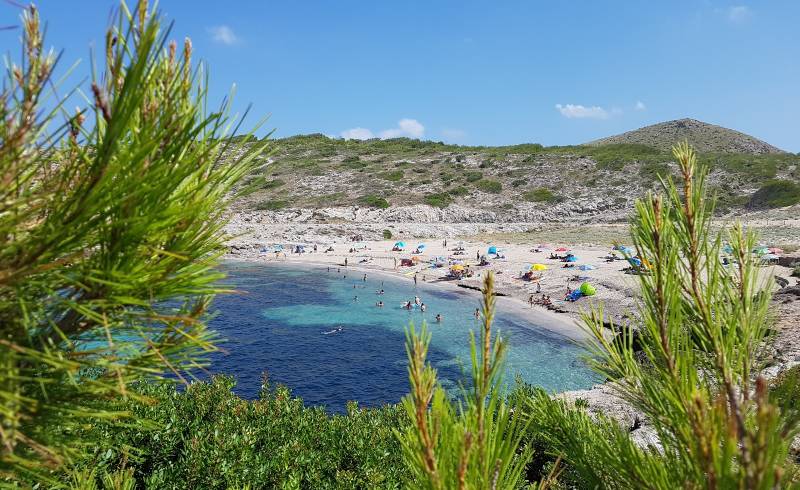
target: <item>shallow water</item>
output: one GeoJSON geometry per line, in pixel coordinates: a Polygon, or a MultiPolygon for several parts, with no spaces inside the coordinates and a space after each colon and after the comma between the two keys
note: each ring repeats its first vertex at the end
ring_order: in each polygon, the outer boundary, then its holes
{"type": "MultiPolygon", "coordinates": [[[[469,330],[477,331],[478,324],[473,315],[478,303],[478,295],[421,284],[416,289],[412,282],[389,276],[367,273],[367,282],[363,281],[364,273],[314,266],[266,265],[227,261],[223,266],[229,276],[226,281],[243,293],[219,296],[212,307],[219,313],[209,324],[227,340],[221,345],[226,352],[213,354],[210,372],[232,374],[238,379],[236,392],[247,399],[257,396],[263,372],[267,372],[271,382],[285,384],[308,405],[323,405],[331,412],[342,412],[348,400],[355,400],[365,407],[397,402],[408,390],[403,329],[412,321],[418,326],[426,319],[432,333],[429,357],[445,387],[455,387],[466,379],[462,373],[469,370],[469,330]],[[418,295],[429,308],[426,313],[401,309],[400,304],[418,295]],[[443,323],[433,322],[437,312],[443,316],[443,323]],[[374,305],[380,300],[386,304],[382,309],[374,305]],[[383,295],[375,294],[381,287],[386,291],[383,295]],[[343,331],[326,334],[340,326],[343,331]]],[[[517,374],[527,382],[554,391],[586,388],[598,381],[580,359],[583,350],[569,339],[530,324],[526,319],[499,310],[495,325],[510,342],[505,380],[512,382],[517,374]]]]}

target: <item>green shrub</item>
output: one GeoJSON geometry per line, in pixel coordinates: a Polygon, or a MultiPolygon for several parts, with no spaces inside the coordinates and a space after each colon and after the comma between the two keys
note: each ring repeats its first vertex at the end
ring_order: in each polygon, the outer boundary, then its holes
{"type": "Polygon", "coordinates": [[[444,208],[448,206],[452,203],[453,199],[449,193],[432,193],[434,194],[429,194],[424,197],[424,202],[429,205],[435,207],[444,208]]]}
{"type": "Polygon", "coordinates": [[[466,187],[462,186],[458,186],[448,191],[448,195],[449,194],[454,197],[463,196],[467,195],[471,192],[466,187]]]}
{"type": "Polygon", "coordinates": [[[523,193],[523,197],[526,201],[533,202],[544,202],[553,203],[558,202],[562,199],[555,194],[548,188],[540,187],[523,193]]]}
{"type": "Polygon", "coordinates": [[[263,387],[257,400],[242,400],[231,391],[235,384],[234,378],[217,376],[210,382],[195,382],[183,393],[168,385],[146,385],[136,390],[155,403],[128,402],[117,408],[129,410],[155,423],[159,428],[154,430],[134,425],[112,434],[102,425],[92,427],[95,437],[113,437],[116,446],[134,446],[142,453],[140,458],[131,459],[117,451],[96,450],[96,458],[83,464],[102,465],[107,470],[131,466],[139,483],[148,488],[326,488],[399,488],[406,484],[408,473],[402,461],[400,445],[392,430],[401,430],[408,425],[408,420],[401,408],[390,406],[377,409],[359,409],[355,403],[348,405],[346,415],[327,415],[322,407],[306,407],[284,387],[263,387]]]}
{"type": "Polygon", "coordinates": [[[793,269],[791,276],[800,278],[800,263],[795,263],[793,269]]]}
{"type": "Polygon", "coordinates": [[[393,235],[390,229],[384,229],[382,233],[382,235],[385,240],[389,240],[392,239],[393,235]]]}
{"type": "Polygon", "coordinates": [[[367,206],[375,208],[385,209],[390,207],[390,203],[382,197],[370,194],[361,196],[357,199],[357,203],[367,206]]]}
{"type": "Polygon", "coordinates": [[[276,211],[284,208],[288,206],[288,201],[284,200],[267,200],[261,202],[257,204],[256,209],[259,210],[263,210],[276,211]]]}
{"type": "Polygon", "coordinates": [[[748,206],[753,209],[775,208],[788,206],[800,203],[800,187],[797,183],[785,180],[774,179],[766,182],[751,196],[748,206]]]}
{"type": "Polygon", "coordinates": [[[483,177],[483,173],[478,171],[468,171],[464,173],[464,176],[467,182],[475,182],[481,180],[483,177]]]}
{"type": "Polygon", "coordinates": [[[483,179],[476,182],[475,184],[478,189],[484,192],[496,194],[500,193],[502,190],[502,184],[497,181],[487,179],[483,179]]]}
{"type": "Polygon", "coordinates": [[[605,145],[590,147],[582,147],[578,152],[579,154],[584,152],[595,159],[598,168],[609,170],[621,170],[628,163],[637,161],[641,162],[662,160],[666,161],[668,157],[657,149],[643,144],[609,144],[605,145]]]}
{"type": "Polygon", "coordinates": [[[404,177],[404,172],[401,168],[397,170],[383,172],[379,174],[379,177],[385,180],[395,182],[402,180],[404,177]]]}

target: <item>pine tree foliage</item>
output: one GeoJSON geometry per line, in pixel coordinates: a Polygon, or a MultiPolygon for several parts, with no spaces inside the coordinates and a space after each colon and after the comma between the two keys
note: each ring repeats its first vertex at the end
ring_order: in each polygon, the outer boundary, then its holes
{"type": "Polygon", "coordinates": [[[90,107],[67,114],[53,78],[57,56],[45,50],[38,13],[33,6],[23,11],[22,59],[10,65],[0,98],[0,376],[0,479],[23,475],[44,478],[47,469],[71,462],[91,442],[80,439],[80,428],[98,419],[115,419],[127,415],[102,408],[101,401],[134,395],[126,388],[134,380],[168,373],[185,380],[186,370],[203,365],[204,356],[214,349],[213,337],[202,323],[211,297],[221,291],[214,266],[223,249],[225,209],[240,178],[252,170],[260,145],[233,161],[220,162],[231,127],[227,101],[214,111],[207,111],[205,76],[192,62],[192,45],[188,39],[179,48],[145,0],[131,10],[123,3],[118,16],[107,32],[100,66],[94,66],[90,89],[83,92],[90,107]]]}
{"type": "Polygon", "coordinates": [[[697,166],[695,152],[685,143],[673,148],[681,171],[682,188],[667,180],[662,195],[649,195],[638,203],[630,228],[637,253],[647,267],[639,277],[641,288],[639,353],[634,352],[632,326],[623,326],[621,338],[610,340],[605,333],[602,311],[596,308],[583,318],[593,337],[592,366],[611,381],[621,397],[644,415],[655,431],[655,440],[647,447],[640,447],[613,421],[604,415],[595,420],[582,410],[552,399],[542,392],[532,398],[528,408],[534,429],[544,435],[554,454],[561,456],[590,488],[714,488],[768,489],[792,485],[795,470],[788,456],[789,444],[798,431],[798,413],[790,407],[782,407],[770,400],[767,383],[760,373],[768,333],[771,281],[759,274],[758,259],[751,254],[756,238],[737,224],[724,235],[711,233],[714,200],[706,195],[706,170],[697,166]],[[729,240],[733,259],[728,265],[722,259],[723,239],[729,240]]]}
{"type": "Polygon", "coordinates": [[[483,282],[483,322],[478,344],[471,331],[472,388],[465,393],[461,402],[453,403],[437,380],[436,370],[427,362],[427,352],[431,337],[424,323],[419,334],[412,325],[407,331],[406,349],[409,361],[408,367],[411,391],[401,402],[413,424],[403,432],[398,432],[405,460],[413,476],[411,487],[425,489],[457,489],[517,488],[523,483],[524,469],[530,455],[530,449],[521,446],[525,425],[521,410],[516,410],[506,401],[502,388],[502,368],[507,346],[499,333],[492,338],[492,324],[494,316],[494,276],[489,272],[483,282]]]}

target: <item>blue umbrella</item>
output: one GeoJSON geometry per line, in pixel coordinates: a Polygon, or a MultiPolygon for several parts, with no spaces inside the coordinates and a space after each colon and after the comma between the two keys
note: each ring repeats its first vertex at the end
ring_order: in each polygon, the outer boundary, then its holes
{"type": "Polygon", "coordinates": [[[395,243],[394,246],[400,248],[404,248],[406,246],[405,242],[399,241],[395,243]]]}
{"type": "Polygon", "coordinates": [[[596,266],[587,264],[586,265],[582,265],[578,267],[581,270],[587,271],[596,269],[596,266]]]}
{"type": "Polygon", "coordinates": [[[496,254],[497,252],[497,247],[495,246],[490,246],[488,249],[488,254],[496,254]]]}
{"type": "Polygon", "coordinates": [[[578,261],[578,257],[572,255],[566,258],[566,262],[576,262],[578,261]]]}

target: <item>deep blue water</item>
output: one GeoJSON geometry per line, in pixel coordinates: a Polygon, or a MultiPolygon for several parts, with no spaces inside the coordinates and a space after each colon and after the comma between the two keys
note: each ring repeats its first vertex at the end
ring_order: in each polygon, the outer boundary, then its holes
{"type": "MultiPolygon", "coordinates": [[[[331,412],[342,412],[348,400],[355,400],[365,407],[398,402],[408,391],[404,329],[411,321],[419,326],[425,318],[433,335],[428,356],[445,386],[454,387],[467,380],[462,373],[469,370],[469,331],[479,327],[472,314],[478,305],[479,295],[421,284],[416,288],[412,282],[384,275],[368,274],[364,283],[362,273],[327,268],[227,262],[223,266],[229,277],[226,281],[242,293],[218,296],[213,307],[218,314],[209,324],[227,340],[221,345],[225,352],[213,354],[210,372],[230,374],[237,378],[236,393],[246,398],[256,398],[265,371],[271,382],[285,384],[308,405],[323,405],[331,412]],[[427,312],[403,310],[400,304],[419,295],[428,308],[427,312]],[[433,322],[437,312],[444,317],[442,324],[433,322]],[[339,326],[343,328],[341,332],[326,334],[339,326]],[[382,309],[375,305],[380,299],[386,304],[382,309]],[[382,287],[384,295],[375,294],[382,287]]],[[[598,381],[580,359],[582,349],[566,338],[530,324],[519,317],[498,310],[496,326],[509,341],[506,382],[519,375],[526,381],[552,391],[587,388],[598,381]]]]}

